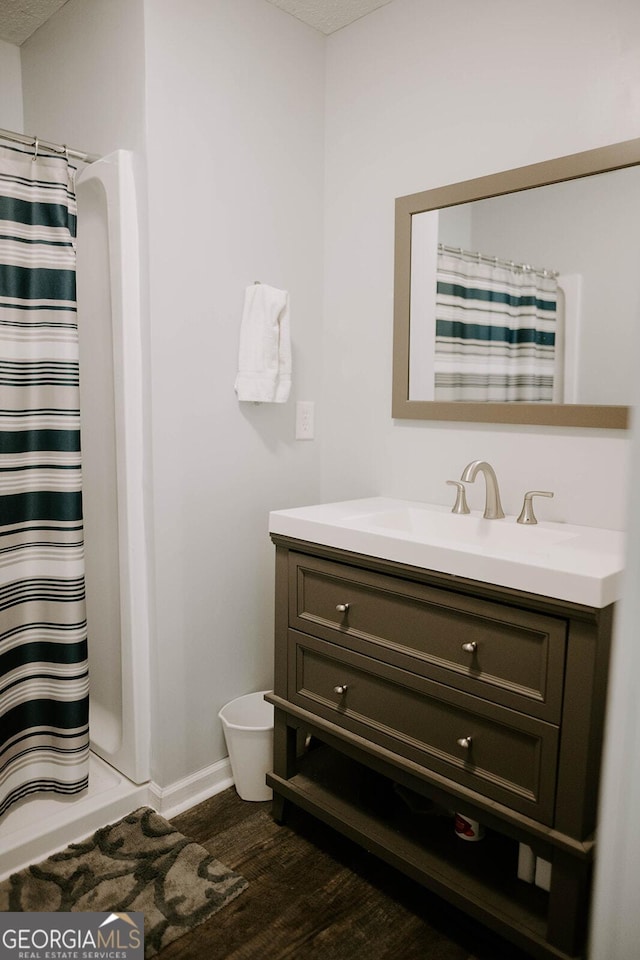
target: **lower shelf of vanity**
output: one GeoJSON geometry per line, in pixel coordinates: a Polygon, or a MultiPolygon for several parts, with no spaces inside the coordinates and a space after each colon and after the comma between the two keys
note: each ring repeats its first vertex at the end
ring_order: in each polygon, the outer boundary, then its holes
{"type": "Polygon", "coordinates": [[[480,842],[465,842],[454,833],[452,813],[315,738],[312,744],[297,760],[297,772],[289,780],[271,772],[266,777],[275,795],[302,808],[487,926],[535,958],[567,960],[568,955],[546,941],[549,893],[517,878],[518,842],[491,829],[480,842]]]}

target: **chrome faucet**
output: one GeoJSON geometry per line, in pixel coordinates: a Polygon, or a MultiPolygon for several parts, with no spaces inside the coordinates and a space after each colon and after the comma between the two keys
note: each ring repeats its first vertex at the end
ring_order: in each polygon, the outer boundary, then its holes
{"type": "Polygon", "coordinates": [[[474,482],[478,472],[482,472],[485,478],[486,496],[485,508],[483,516],[488,519],[501,519],[505,516],[501,503],[497,478],[494,470],[488,462],[479,460],[475,460],[468,464],[465,468],[461,476],[461,481],[466,482],[474,482]]]}

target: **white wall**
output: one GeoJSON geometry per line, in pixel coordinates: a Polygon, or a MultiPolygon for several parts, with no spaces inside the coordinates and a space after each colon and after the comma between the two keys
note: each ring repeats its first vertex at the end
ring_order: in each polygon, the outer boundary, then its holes
{"type": "MultiPolygon", "coordinates": [[[[321,35],[262,0],[150,0],[145,5],[149,174],[153,425],[159,703],[153,773],[160,783],[168,783],[226,755],[217,711],[228,699],[272,686],[273,632],[273,548],[267,533],[268,510],[319,500],[319,443],[294,441],[294,406],[297,398],[319,400],[322,298],[324,42],[321,35]],[[294,370],[292,397],[283,405],[238,403],[233,388],[237,365],[239,329],[245,286],[256,280],[289,290],[294,370]]],[[[323,430],[323,408],[318,406],[318,430],[323,430]]]]}
{"type": "Polygon", "coordinates": [[[637,587],[640,580],[640,508],[636,493],[640,479],[640,421],[636,421],[632,433],[630,480],[627,496],[629,545],[625,575],[625,596],[619,612],[611,660],[608,711],[603,764],[592,921],[591,960],[629,960],[637,956],[640,939],[640,917],[637,894],[640,882],[640,833],[636,817],[640,804],[640,701],[638,697],[638,678],[640,667],[640,646],[638,642],[638,623],[640,619],[640,597],[637,587]]]}
{"type": "Polygon", "coordinates": [[[20,57],[20,48],[0,40],[0,127],[15,132],[23,133],[22,87],[20,57]]]}
{"type": "Polygon", "coordinates": [[[21,46],[25,121],[25,128],[42,138],[101,155],[119,147],[141,152],[144,145],[144,100],[143,13],[142,0],[70,0],[21,46]]]}
{"type": "MultiPolygon", "coordinates": [[[[598,0],[544,0],[535,6],[492,0],[480,5],[464,0],[442,5],[416,0],[396,0],[328,38],[325,336],[326,377],[322,493],[325,500],[376,493],[449,503],[446,479],[458,477],[465,464],[476,457],[490,459],[497,471],[507,512],[519,511],[523,491],[537,487],[556,491],[555,500],[546,502],[543,517],[593,525],[622,527],[628,440],[621,432],[398,421],[391,420],[391,360],[393,293],[394,197],[638,136],[640,117],[640,83],[636,67],[640,49],[640,7],[635,0],[622,0],[604,5],[598,0]]],[[[483,490],[471,493],[471,508],[480,507],[483,490]]]]}

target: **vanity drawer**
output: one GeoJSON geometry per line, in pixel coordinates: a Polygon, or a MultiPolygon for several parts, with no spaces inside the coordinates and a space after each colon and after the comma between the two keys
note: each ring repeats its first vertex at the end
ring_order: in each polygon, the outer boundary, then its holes
{"type": "Polygon", "coordinates": [[[567,626],[565,620],[428,585],[294,552],[289,554],[289,625],[293,628],[497,703],[554,723],[560,720],[567,626]]]}
{"type": "Polygon", "coordinates": [[[288,631],[288,700],[316,715],[426,769],[543,822],[552,825],[558,738],[557,727],[515,712],[315,638],[288,631]],[[460,743],[468,738],[470,745],[460,743]]]}
{"type": "Polygon", "coordinates": [[[547,824],[552,824],[558,742],[558,727],[468,695],[317,639],[289,631],[289,701],[428,770],[547,824]],[[470,740],[468,747],[459,742],[470,740]]]}

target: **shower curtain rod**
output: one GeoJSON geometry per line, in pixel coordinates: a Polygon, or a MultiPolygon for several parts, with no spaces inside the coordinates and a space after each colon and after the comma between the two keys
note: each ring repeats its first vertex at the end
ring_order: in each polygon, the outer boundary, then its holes
{"type": "Polygon", "coordinates": [[[14,142],[20,143],[34,146],[34,156],[40,147],[61,155],[72,157],[86,163],[92,163],[101,158],[97,155],[91,154],[47,141],[42,140],[35,136],[25,135],[4,129],[0,129],[0,138],[14,142]]]}
{"type": "Polygon", "coordinates": [[[449,246],[442,243],[438,243],[438,250],[441,252],[449,253],[502,267],[508,267],[525,272],[530,272],[542,277],[558,278],[559,272],[542,268],[535,268],[527,264],[517,264],[512,261],[492,256],[465,250],[460,247],[449,246]]]}

